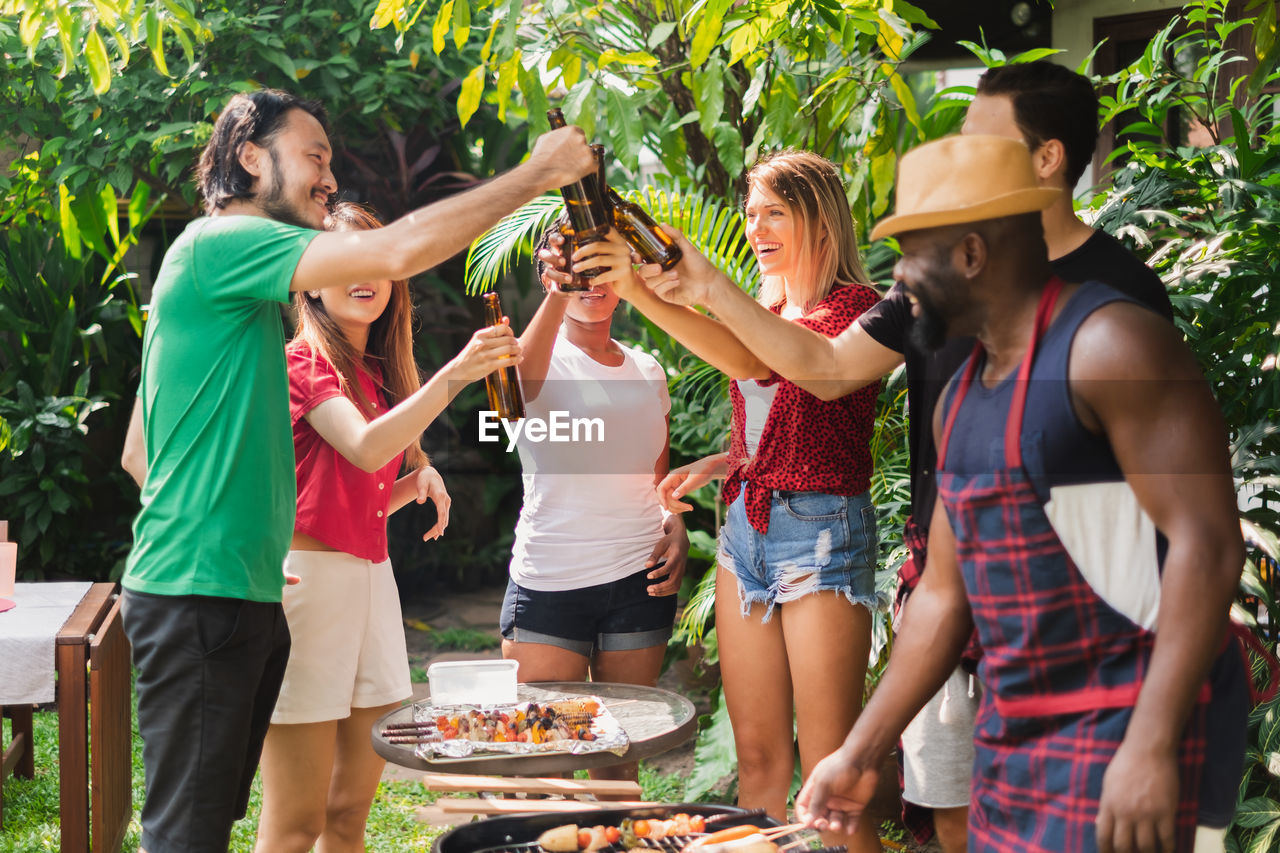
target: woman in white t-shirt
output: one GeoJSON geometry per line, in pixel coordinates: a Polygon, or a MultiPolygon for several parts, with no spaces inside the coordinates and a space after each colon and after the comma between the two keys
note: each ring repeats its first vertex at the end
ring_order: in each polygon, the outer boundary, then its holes
{"type": "MultiPolygon", "coordinates": [[[[509,582],[501,616],[504,657],[518,660],[521,681],[592,680],[652,685],[657,682],[675,615],[677,597],[689,544],[681,517],[663,511],[654,488],[668,471],[668,398],[665,371],[651,355],[625,346],[610,337],[612,316],[620,298],[606,285],[583,293],[563,293],[552,287],[520,340],[523,354],[519,369],[527,413],[517,443],[523,471],[524,501],[516,529],[509,582]]],[[[635,778],[635,764],[598,774],[612,778],[635,778]]]]}

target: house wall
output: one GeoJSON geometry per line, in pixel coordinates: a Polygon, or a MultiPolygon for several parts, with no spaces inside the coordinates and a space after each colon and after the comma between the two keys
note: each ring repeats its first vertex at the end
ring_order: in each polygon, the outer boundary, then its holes
{"type": "Polygon", "coordinates": [[[1058,0],[1054,9],[1052,21],[1052,46],[1066,52],[1054,56],[1052,60],[1073,69],[1078,67],[1094,48],[1093,31],[1094,19],[1126,15],[1159,10],[1168,10],[1171,16],[1185,5],[1179,0],[1058,0]]]}

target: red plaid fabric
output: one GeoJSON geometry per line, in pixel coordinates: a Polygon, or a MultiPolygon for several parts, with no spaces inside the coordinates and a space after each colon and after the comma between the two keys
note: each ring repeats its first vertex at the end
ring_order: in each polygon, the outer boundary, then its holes
{"type": "MultiPolygon", "coordinates": [[[[947,469],[947,443],[978,365],[975,357],[967,364],[946,417],[939,452],[939,493],[954,531],[967,594],[984,653],[979,670],[985,688],[975,731],[975,770],[970,807],[970,850],[1067,852],[1096,850],[1096,820],[1103,775],[1125,735],[1155,637],[1103,602],[1076,567],[1054,530],[1023,466],[1021,446],[1022,418],[1038,341],[1047,327],[1062,283],[1054,279],[1046,289],[1005,425],[1005,468],[964,477],[947,469]]],[[[1191,850],[1198,814],[1201,769],[1205,766],[1207,684],[1179,749],[1180,790],[1177,816],[1178,850],[1191,850]]]]}

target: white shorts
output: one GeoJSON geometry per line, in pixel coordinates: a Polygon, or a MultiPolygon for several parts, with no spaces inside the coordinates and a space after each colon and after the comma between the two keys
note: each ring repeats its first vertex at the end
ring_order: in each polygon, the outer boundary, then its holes
{"type": "Polygon", "coordinates": [[[974,742],[975,719],[981,695],[981,689],[976,678],[972,678],[960,667],[949,676],[946,684],[908,725],[901,738],[904,773],[903,800],[926,808],[944,808],[967,807],[969,803],[975,753],[974,742]]]}
{"type": "Polygon", "coordinates": [[[400,603],[390,561],[375,564],[342,552],[322,551],[289,551],[284,564],[286,572],[300,576],[302,582],[284,587],[283,604],[292,640],[289,661],[271,721],[275,724],[299,724],[348,718],[352,708],[368,708],[399,702],[410,697],[412,691],[400,603]]]}

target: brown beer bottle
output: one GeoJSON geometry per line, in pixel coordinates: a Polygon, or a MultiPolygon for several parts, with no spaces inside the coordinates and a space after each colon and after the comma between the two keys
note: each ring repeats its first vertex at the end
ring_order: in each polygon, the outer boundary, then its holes
{"type": "Polygon", "coordinates": [[[646,264],[653,263],[660,264],[663,270],[669,270],[681,260],[682,252],[675,240],[663,231],[641,206],[625,199],[609,187],[606,195],[612,212],[614,226],[646,264]]]}
{"type": "MultiPolygon", "coordinates": [[[[574,250],[581,246],[604,240],[611,224],[603,203],[595,175],[591,175],[579,181],[563,186],[561,191],[573,238],[565,247],[566,260],[571,258],[574,250]]],[[[603,267],[595,267],[573,273],[574,283],[562,284],[560,289],[564,291],[584,291],[590,289],[591,283],[582,279],[589,279],[605,271],[603,267]]],[[[553,108],[547,114],[552,129],[567,126],[561,109],[553,108]]]]}
{"type": "MultiPolygon", "coordinates": [[[[525,415],[522,396],[516,367],[503,367],[490,373],[485,378],[486,390],[491,411],[497,412],[499,419],[507,421],[521,420],[525,415]]],[[[499,296],[495,291],[484,294],[486,323],[491,326],[501,325],[503,316],[499,296]]]]}

